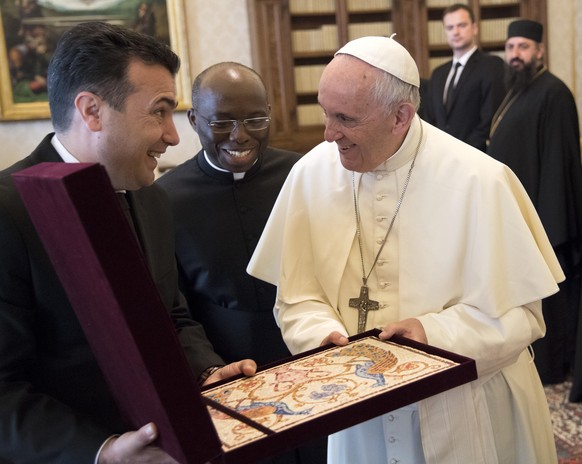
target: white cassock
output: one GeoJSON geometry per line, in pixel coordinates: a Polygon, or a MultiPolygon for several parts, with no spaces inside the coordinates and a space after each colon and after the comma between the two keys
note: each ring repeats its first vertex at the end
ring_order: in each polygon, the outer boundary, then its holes
{"type": "MultiPolygon", "coordinates": [[[[544,391],[527,347],[546,332],[539,300],[556,292],[564,277],[537,214],[520,182],[509,168],[423,121],[421,145],[404,199],[392,231],[369,280],[370,298],[380,302],[380,310],[368,312],[367,329],[415,316],[422,322],[429,344],[476,359],[479,378],[473,382],[330,436],[330,462],[422,462],[422,454],[427,464],[509,463],[514,464],[557,463],[554,439],[544,391]],[[404,416],[409,428],[419,421],[421,434],[404,436],[390,429],[395,416],[404,416]]],[[[362,283],[362,267],[356,235],[352,174],[341,165],[336,144],[324,142],[305,155],[293,168],[281,192],[248,268],[249,274],[279,286],[275,314],[287,345],[294,354],[317,346],[333,330],[350,336],[357,332],[357,311],[348,304],[350,298],[357,297],[362,283]]],[[[370,268],[393,214],[420,137],[420,120],[417,115],[400,150],[371,173],[355,174],[354,181],[359,197],[366,273],[370,268]]]]}

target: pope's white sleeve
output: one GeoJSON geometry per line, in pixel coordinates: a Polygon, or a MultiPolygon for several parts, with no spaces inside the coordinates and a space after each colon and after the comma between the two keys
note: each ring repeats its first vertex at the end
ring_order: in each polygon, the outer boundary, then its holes
{"type": "Polygon", "coordinates": [[[274,309],[275,319],[280,327],[284,341],[292,354],[296,354],[319,346],[325,337],[327,337],[331,332],[336,331],[347,336],[347,332],[337,312],[327,304],[320,301],[312,300],[303,301],[291,304],[282,302],[278,297],[274,309]]]}
{"type": "Polygon", "coordinates": [[[478,372],[480,376],[486,375],[497,371],[515,362],[524,349],[534,341],[544,336],[546,329],[541,310],[541,301],[536,301],[528,304],[507,310],[499,317],[494,318],[474,307],[463,304],[458,304],[445,309],[438,313],[430,313],[418,317],[424,327],[429,344],[475,359],[478,372]]]}

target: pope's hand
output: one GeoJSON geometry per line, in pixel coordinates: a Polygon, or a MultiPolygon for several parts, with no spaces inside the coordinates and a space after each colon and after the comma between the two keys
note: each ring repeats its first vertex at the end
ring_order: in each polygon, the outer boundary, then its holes
{"type": "Polygon", "coordinates": [[[347,345],[349,341],[347,337],[344,335],[336,331],[332,332],[328,335],[328,336],[323,339],[320,345],[321,346],[323,346],[329,344],[334,344],[339,346],[343,346],[347,345]]]}
{"type": "Polygon", "coordinates": [[[426,344],[428,343],[427,337],[424,329],[420,321],[415,318],[410,318],[394,323],[388,324],[379,335],[379,338],[384,339],[389,339],[395,334],[426,344]]]}

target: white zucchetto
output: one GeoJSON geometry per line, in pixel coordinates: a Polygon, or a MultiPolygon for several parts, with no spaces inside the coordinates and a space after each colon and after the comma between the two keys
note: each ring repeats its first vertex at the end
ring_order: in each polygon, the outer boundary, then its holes
{"type": "Polygon", "coordinates": [[[369,36],[352,40],[337,51],[334,55],[345,54],[353,56],[365,62],[390,74],[403,81],[416,87],[420,87],[420,81],[418,68],[413,58],[404,47],[391,37],[375,36],[369,36]]]}

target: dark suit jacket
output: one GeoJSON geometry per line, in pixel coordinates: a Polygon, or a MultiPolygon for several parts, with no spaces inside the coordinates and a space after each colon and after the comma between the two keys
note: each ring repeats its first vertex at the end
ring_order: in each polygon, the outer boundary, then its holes
{"type": "MultiPolygon", "coordinates": [[[[44,161],[57,162],[62,160],[51,145],[49,134],[31,155],[0,174],[0,457],[19,463],[50,463],[69,464],[92,463],[99,447],[109,435],[127,430],[70,304],[10,178],[11,173],[44,161]]],[[[133,210],[137,231],[153,277],[164,303],[173,317],[189,361],[196,376],[211,365],[222,364],[222,360],[213,351],[200,325],[190,319],[182,297],[178,290],[178,277],[174,254],[174,239],[167,199],[160,187],[152,186],[127,194],[133,210]]]]}
{"type": "Polygon", "coordinates": [[[429,100],[427,121],[457,138],[483,151],[486,151],[486,141],[489,133],[492,117],[499,106],[505,94],[504,77],[504,62],[499,57],[476,50],[467,62],[459,79],[455,91],[451,109],[448,115],[443,104],[443,97],[446,81],[452,65],[452,60],[436,68],[433,72],[430,80],[428,92],[429,100]]]}

